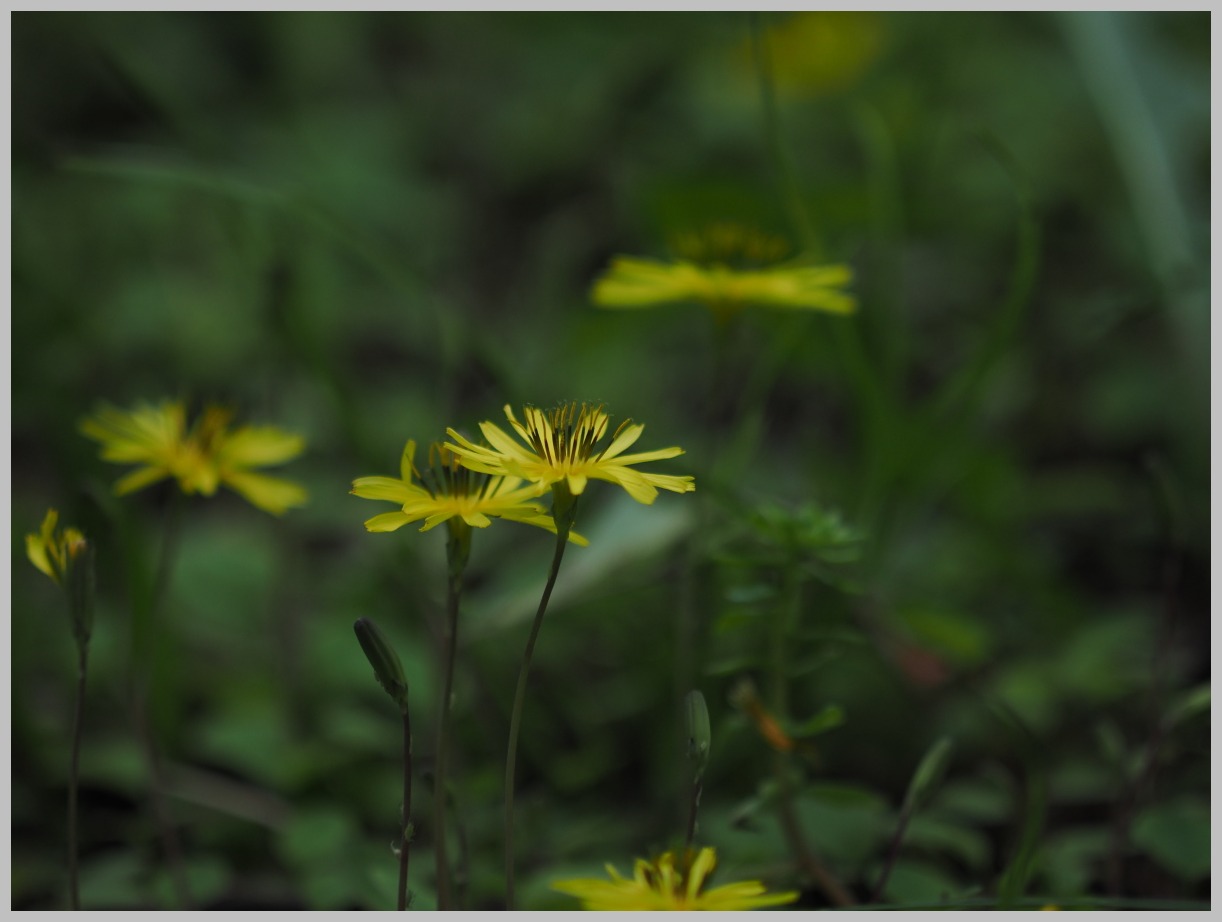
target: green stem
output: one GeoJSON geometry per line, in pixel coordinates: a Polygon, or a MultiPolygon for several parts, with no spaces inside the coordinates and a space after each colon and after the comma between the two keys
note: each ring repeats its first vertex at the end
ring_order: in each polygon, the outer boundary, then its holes
{"type": "Polygon", "coordinates": [[[684,850],[685,854],[692,846],[696,829],[699,806],[702,790],[702,782],[700,778],[695,778],[691,784],[691,792],[686,830],[685,835],[684,850]]]}
{"type": "Polygon", "coordinates": [[[438,910],[450,909],[450,874],[446,841],[446,816],[450,701],[451,701],[456,654],[458,617],[462,580],[460,567],[458,574],[451,572],[447,582],[447,610],[444,643],[444,667],[437,742],[434,800],[434,829],[438,899],[438,910]]]}
{"type": "Polygon", "coordinates": [[[72,728],[72,744],[69,775],[68,810],[68,865],[71,906],[72,910],[80,910],[79,875],[78,855],[79,851],[78,810],[79,766],[87,672],[88,646],[83,644],[79,647],[78,678],[72,728]]]}
{"type": "Polygon", "coordinates": [[[759,80],[766,134],[779,176],[782,199],[789,211],[791,220],[808,258],[818,258],[820,247],[814,225],[802,204],[800,189],[791,157],[782,139],[768,44],[760,12],[751,12],[750,18],[753,55],[759,80]]]}
{"type": "Polygon", "coordinates": [[[401,823],[402,837],[399,854],[398,911],[406,911],[408,904],[408,891],[407,886],[409,863],[410,843],[412,832],[410,819],[411,813],[412,783],[412,741],[409,710],[403,706],[402,711],[403,733],[403,803],[401,815],[401,823]]]}
{"type": "Polygon", "coordinates": [[[137,733],[150,781],[153,817],[161,839],[178,905],[182,909],[190,905],[191,897],[181,845],[165,793],[165,785],[156,738],[156,727],[149,714],[148,699],[161,700],[157,666],[157,631],[160,613],[166,598],[177,550],[183,496],[176,493],[166,514],[165,528],[159,560],[150,595],[145,606],[139,606],[133,614],[132,639],[133,675],[133,708],[137,733]]]}
{"type": "Polygon", "coordinates": [[[516,761],[522,714],[533,652],[547,606],[558,575],[573,519],[573,505],[576,499],[572,497],[563,513],[555,505],[553,510],[557,528],[557,543],[546,582],[523,655],[511,715],[505,775],[505,854],[506,876],[506,910],[514,910],[514,804],[516,761]]]}
{"type": "MultiPolygon", "coordinates": [[[[792,779],[789,770],[790,754],[779,750],[774,753],[773,771],[778,793],[777,804],[780,823],[797,863],[808,876],[813,879],[834,904],[842,908],[856,904],[848,890],[823,863],[806,839],[797,816],[792,779]]],[[[782,611],[772,621],[769,670],[770,674],[770,705],[773,717],[784,728],[788,723],[787,655],[788,641],[800,618],[801,584],[796,572],[798,563],[794,560],[784,571],[782,595],[782,611]]]]}

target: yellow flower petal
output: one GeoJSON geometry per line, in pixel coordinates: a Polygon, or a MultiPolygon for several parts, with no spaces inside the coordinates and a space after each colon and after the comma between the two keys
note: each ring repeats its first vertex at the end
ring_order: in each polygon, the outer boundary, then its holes
{"type": "Polygon", "coordinates": [[[281,515],[291,508],[302,506],[308,501],[308,492],[296,483],[251,472],[235,472],[227,475],[224,482],[256,507],[275,515],[281,515]]]}
{"type": "Polygon", "coordinates": [[[689,851],[680,861],[673,851],[665,853],[652,861],[636,860],[632,879],[625,879],[609,864],[606,869],[612,880],[580,879],[558,881],[550,885],[552,889],[581,899],[583,909],[624,911],[675,910],[736,911],[786,904],[798,899],[798,892],[768,894],[762,883],[755,881],[732,883],[706,891],[705,885],[716,866],[716,854],[713,848],[704,848],[694,855],[689,851]]]}
{"type": "Polygon", "coordinates": [[[304,448],[305,442],[301,436],[268,426],[254,427],[246,426],[225,438],[217,453],[222,462],[245,467],[278,465],[299,456],[304,448]]]}

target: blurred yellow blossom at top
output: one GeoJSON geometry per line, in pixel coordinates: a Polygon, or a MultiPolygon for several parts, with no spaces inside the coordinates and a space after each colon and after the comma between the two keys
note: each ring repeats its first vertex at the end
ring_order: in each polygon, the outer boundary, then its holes
{"type": "Polygon", "coordinates": [[[622,877],[612,865],[605,866],[611,879],[580,879],[557,881],[551,885],[552,889],[574,896],[581,900],[583,909],[610,911],[738,911],[786,904],[798,899],[798,892],[768,893],[760,881],[736,882],[709,889],[704,886],[717,865],[714,848],[705,847],[697,853],[691,850],[679,859],[674,852],[667,852],[652,861],[637,859],[632,879],[622,877]]]}
{"type": "Polygon", "coordinates": [[[591,298],[598,307],[623,309],[644,308],[687,302],[700,303],[722,318],[746,306],[823,311],[840,314],[852,313],[858,305],[855,298],[843,290],[852,280],[852,270],[845,264],[816,266],[795,262],[779,262],[789,248],[782,238],[721,221],[696,232],[675,236],[672,245],[678,256],[669,261],[618,255],[592,286],[591,298]]]}
{"type": "Polygon", "coordinates": [[[307,492],[297,483],[252,472],[252,468],[281,464],[299,455],[305,446],[303,437],[271,426],[244,426],[231,430],[232,410],[214,405],[207,406],[188,430],[184,402],[164,401],[157,406],[142,404],[129,412],[105,405],[81,423],[80,432],[102,444],[101,459],[117,463],[142,465],[116,482],[114,490],[121,496],[170,477],[176,480],[184,493],[212,496],[222,483],[237,492],[257,507],[276,515],[307,502],[307,492]]]}
{"type": "MultiPolygon", "coordinates": [[[[775,17],[766,32],[773,78],[779,92],[795,96],[813,97],[831,94],[850,87],[860,79],[879,56],[884,44],[884,26],[878,12],[859,10],[825,10],[801,12],[781,18],[775,17]]],[[[755,75],[750,45],[739,50],[740,72],[755,75]]]]}

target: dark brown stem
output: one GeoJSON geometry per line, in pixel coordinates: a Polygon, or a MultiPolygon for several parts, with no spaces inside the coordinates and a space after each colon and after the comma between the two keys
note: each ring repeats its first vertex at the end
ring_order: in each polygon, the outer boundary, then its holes
{"type": "Polygon", "coordinates": [[[409,865],[410,843],[412,835],[411,820],[412,776],[412,740],[409,711],[405,706],[402,711],[403,733],[403,802],[401,816],[401,838],[399,858],[398,911],[407,910],[408,900],[408,891],[407,886],[409,865]]]}
{"type": "Polygon", "coordinates": [[[806,841],[794,810],[792,787],[788,774],[787,753],[776,752],[774,762],[774,776],[778,786],[778,814],[785,836],[799,866],[820,888],[836,906],[847,907],[855,905],[855,900],[845,887],[823,863],[806,841]]]}
{"type": "Polygon", "coordinates": [[[449,715],[456,655],[458,616],[462,584],[461,575],[451,574],[448,580],[446,625],[445,629],[443,681],[438,726],[434,796],[434,837],[439,911],[451,909],[449,862],[446,843],[446,817],[449,729],[449,715]]]}
{"type": "Polygon", "coordinates": [[[79,875],[78,856],[79,852],[78,811],[79,767],[87,671],[88,647],[82,642],[78,655],[78,678],[72,728],[72,744],[70,761],[68,803],[68,865],[71,909],[80,910],[79,875]]]}
{"type": "Polygon", "coordinates": [[[514,806],[516,761],[521,722],[533,651],[561,564],[571,524],[571,512],[569,520],[563,523],[557,516],[557,543],[547,579],[525,648],[519,674],[511,716],[504,788],[505,794],[505,818],[506,910],[514,910],[514,806]]]}
{"type": "Polygon", "coordinates": [[[901,813],[896,829],[889,845],[886,861],[881,874],[870,898],[870,903],[876,903],[880,901],[899,854],[902,841],[911,817],[909,809],[904,809],[901,813]]]}

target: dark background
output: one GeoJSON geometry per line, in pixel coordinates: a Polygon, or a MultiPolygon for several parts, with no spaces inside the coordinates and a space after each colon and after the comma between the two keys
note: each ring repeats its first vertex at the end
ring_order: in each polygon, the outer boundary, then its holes
{"type": "MultiPolygon", "coordinates": [[[[769,18],[781,138],[822,260],[851,263],[861,307],[853,319],[749,310],[725,333],[696,305],[627,313],[593,309],[587,289],[616,253],[663,257],[672,233],[728,219],[799,239],[764,119],[745,14],[17,14],[12,17],[13,908],[65,906],[64,800],[75,657],[55,587],[25,562],[23,540],[52,505],[99,546],[99,597],[82,762],[83,900],[91,908],[171,905],[127,698],[130,599],[151,573],[171,484],[116,501],[108,487],[120,475],[76,429],[101,400],[124,407],[168,397],[233,403],[245,418],[303,432],[309,450],[283,472],[311,489],[311,505],[275,520],[228,493],[188,502],[158,664],[166,693],[153,710],[195,898],[202,906],[390,907],[399,728],[351,633],[356,617],[374,617],[397,642],[411,682],[421,772],[431,759],[444,569],[441,534],[366,535],[361,521],[388,509],[347,495],[353,477],[395,471],[401,446],[502,417],[501,406],[589,399],[647,425],[640,450],[682,445],[688,454],[650,469],[697,475],[698,492],[641,507],[607,484],[593,484],[578,526],[594,544],[569,553],[538,649],[519,768],[520,886],[526,907],[571,906],[546,884],[674,844],[681,812],[674,612],[696,610],[699,680],[714,717],[699,839],[720,849],[725,881],[760,876],[776,887],[801,886],[767,801],[771,754],[726,693],[741,674],[767,685],[763,638],[787,573],[801,582],[789,694],[794,725],[834,704],[846,721],[817,739],[798,800],[809,838],[860,899],[872,890],[911,770],[936,738],[956,740],[946,780],[909,835],[885,898],[899,903],[990,894],[1015,855],[1036,777],[1048,787],[1029,891],[1063,900],[1091,893],[1164,900],[1209,898],[1208,719],[1166,720],[1183,693],[1208,681],[1209,14],[800,14],[769,18]],[[816,536],[830,509],[864,537],[853,562],[830,563],[816,536]]],[[[545,533],[500,522],[475,536],[455,704],[457,789],[470,851],[468,904],[491,909],[501,900],[500,776],[514,674],[551,550],[545,533]]],[[[429,782],[419,782],[416,905],[432,906],[429,782]]]]}

